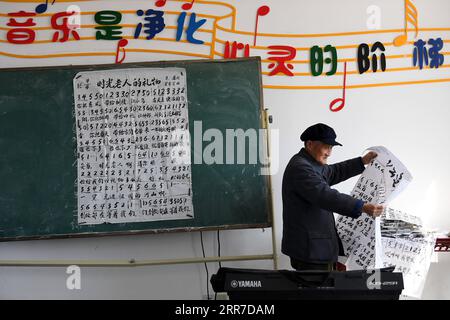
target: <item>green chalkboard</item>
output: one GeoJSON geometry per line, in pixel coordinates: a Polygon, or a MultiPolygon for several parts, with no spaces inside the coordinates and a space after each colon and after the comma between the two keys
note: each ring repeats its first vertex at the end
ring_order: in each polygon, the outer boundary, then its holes
{"type": "MultiPolygon", "coordinates": [[[[125,68],[186,68],[189,130],[193,136],[194,121],[202,121],[203,132],[211,128],[218,129],[225,138],[227,129],[258,130],[264,127],[264,116],[262,96],[261,65],[259,57],[227,60],[203,60],[132,63],[120,65],[98,65],[0,70],[0,241],[75,237],[204,230],[267,227],[271,226],[272,211],[270,177],[260,174],[263,164],[259,156],[257,163],[231,164],[192,164],[192,199],[194,211],[193,219],[87,225],[79,225],[77,218],[77,144],[73,80],[76,74],[82,71],[107,70],[125,68]]],[[[205,147],[209,142],[201,141],[205,147]]],[[[192,140],[190,148],[195,148],[192,140]]]]}

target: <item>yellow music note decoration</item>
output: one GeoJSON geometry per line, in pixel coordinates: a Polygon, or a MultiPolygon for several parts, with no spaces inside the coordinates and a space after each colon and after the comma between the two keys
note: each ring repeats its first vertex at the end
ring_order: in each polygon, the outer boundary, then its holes
{"type": "Polygon", "coordinates": [[[405,21],[404,32],[403,34],[396,37],[393,42],[394,46],[401,46],[405,44],[407,40],[407,28],[408,22],[412,24],[414,26],[415,30],[415,37],[417,37],[418,33],[418,13],[416,8],[413,3],[409,0],[404,0],[405,21]]]}

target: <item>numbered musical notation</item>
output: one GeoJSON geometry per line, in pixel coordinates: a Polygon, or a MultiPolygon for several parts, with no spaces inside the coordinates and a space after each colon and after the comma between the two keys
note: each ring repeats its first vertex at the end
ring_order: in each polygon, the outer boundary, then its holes
{"type": "MultiPolygon", "coordinates": [[[[376,225],[374,219],[363,213],[358,219],[340,216],[337,222],[337,230],[343,244],[344,250],[349,258],[347,265],[352,269],[357,269],[375,267],[375,252],[376,248],[375,233],[376,225]]],[[[377,160],[374,160],[366,169],[357,182],[350,195],[369,203],[383,204],[385,200],[384,172],[384,168],[380,166],[377,160]]]]}
{"type": "MultiPolygon", "coordinates": [[[[385,206],[407,186],[412,179],[411,175],[407,169],[389,150],[381,146],[368,149],[377,152],[377,157],[366,168],[358,180],[350,195],[367,203],[379,204],[385,206]]],[[[379,254],[382,250],[381,246],[380,219],[373,219],[364,213],[357,219],[341,216],[337,220],[336,226],[346,254],[348,256],[347,267],[351,269],[366,268],[370,268],[375,266],[376,259],[383,259],[379,254]]],[[[392,214],[389,210],[383,214],[383,219],[387,219],[392,214]]]]}
{"type": "Polygon", "coordinates": [[[78,224],[89,224],[137,222],[193,218],[192,194],[186,75],[184,69],[173,68],[167,69],[131,69],[108,71],[82,72],[74,78],[74,91],[76,126],[78,175],[77,180],[78,206],[78,224]]]}
{"type": "Polygon", "coordinates": [[[376,248],[375,233],[375,224],[373,219],[367,215],[365,215],[358,218],[355,224],[351,218],[340,216],[337,225],[337,230],[344,247],[344,251],[348,257],[347,264],[348,269],[352,270],[357,269],[366,269],[375,265],[375,252],[376,248]]]}
{"type": "Polygon", "coordinates": [[[395,266],[395,272],[401,272],[403,275],[405,289],[403,290],[402,294],[410,297],[420,298],[426,281],[427,274],[429,270],[433,252],[436,241],[436,235],[428,232],[423,232],[420,237],[381,237],[383,256],[383,267],[388,267],[395,266]]]}

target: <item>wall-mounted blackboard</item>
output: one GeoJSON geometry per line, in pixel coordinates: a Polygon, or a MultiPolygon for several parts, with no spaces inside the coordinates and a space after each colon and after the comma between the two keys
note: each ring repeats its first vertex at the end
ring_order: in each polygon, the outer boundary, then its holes
{"type": "Polygon", "coordinates": [[[202,121],[203,131],[212,128],[219,129],[225,135],[225,130],[235,128],[260,130],[264,126],[260,58],[249,59],[177,61],[107,65],[59,67],[20,69],[0,69],[0,241],[18,240],[165,232],[174,231],[192,231],[213,229],[271,227],[271,194],[269,177],[259,174],[262,167],[261,160],[254,164],[192,164],[192,198],[195,215],[194,219],[93,225],[78,225],[77,220],[77,162],[73,78],[80,71],[107,70],[122,68],[163,68],[174,67],[185,68],[187,77],[187,93],[189,116],[189,129],[192,135],[194,121],[202,121]]]}

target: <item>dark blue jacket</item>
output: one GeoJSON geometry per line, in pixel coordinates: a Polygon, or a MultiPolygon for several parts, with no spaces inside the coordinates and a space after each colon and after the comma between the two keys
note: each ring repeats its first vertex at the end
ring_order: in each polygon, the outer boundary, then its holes
{"type": "Polygon", "coordinates": [[[356,218],[361,215],[363,202],[329,187],[362,173],[365,168],[361,157],[330,165],[321,165],[302,148],[299,153],[293,156],[285,169],[282,186],[283,212],[283,225],[282,252],[288,256],[304,262],[315,263],[325,263],[336,262],[339,255],[343,255],[342,244],[337,234],[333,212],[346,216],[356,218]]]}

